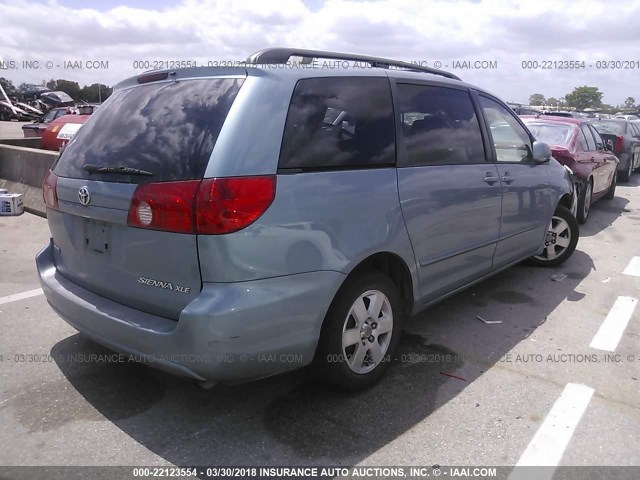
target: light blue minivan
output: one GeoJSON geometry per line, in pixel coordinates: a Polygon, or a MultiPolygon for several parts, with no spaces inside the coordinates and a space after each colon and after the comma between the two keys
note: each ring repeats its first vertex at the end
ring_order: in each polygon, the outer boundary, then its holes
{"type": "Polygon", "coordinates": [[[242,67],[150,71],[121,82],[61,154],[43,183],[51,241],[36,257],[42,287],[52,308],[70,325],[100,344],[171,373],[195,379],[204,386],[258,379],[311,364],[320,377],[345,390],[359,390],[376,382],[386,370],[401,334],[403,320],[437,301],[526,259],[540,265],[557,265],[573,254],[579,235],[571,174],[552,158],[548,146],[537,141],[504,102],[446,72],[375,57],[293,49],[268,49],[252,55],[242,67]],[[326,59],[349,64],[340,69],[326,59]]]}

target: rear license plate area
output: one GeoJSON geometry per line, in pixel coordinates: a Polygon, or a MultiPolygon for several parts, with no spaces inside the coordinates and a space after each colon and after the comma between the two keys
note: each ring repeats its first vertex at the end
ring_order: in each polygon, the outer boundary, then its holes
{"type": "Polygon", "coordinates": [[[97,254],[106,255],[110,255],[111,233],[111,228],[108,223],[85,218],[83,221],[83,228],[84,246],[86,250],[97,254]]]}

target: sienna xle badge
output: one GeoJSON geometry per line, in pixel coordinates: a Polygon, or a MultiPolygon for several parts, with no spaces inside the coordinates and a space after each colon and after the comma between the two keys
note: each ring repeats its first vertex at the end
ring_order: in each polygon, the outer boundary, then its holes
{"type": "Polygon", "coordinates": [[[78,132],[48,174],[43,185],[52,242],[36,258],[43,289],[52,308],[80,332],[114,351],[129,353],[155,367],[208,384],[251,380],[309,365],[325,380],[350,391],[364,388],[381,378],[397,345],[404,319],[441,299],[526,259],[539,265],[557,265],[572,255],[579,237],[572,177],[503,102],[449,73],[386,59],[292,49],[269,49],[250,56],[247,68],[201,68],[150,72],[124,81],[78,132]],[[362,62],[373,68],[345,69],[277,69],[270,65],[287,63],[293,57],[313,57],[362,62]]]}

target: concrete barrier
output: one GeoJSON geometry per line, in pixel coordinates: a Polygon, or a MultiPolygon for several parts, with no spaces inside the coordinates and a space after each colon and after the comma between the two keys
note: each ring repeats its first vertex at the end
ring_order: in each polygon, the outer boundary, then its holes
{"type": "Polygon", "coordinates": [[[3,140],[0,144],[0,188],[5,188],[12,193],[22,193],[25,210],[42,216],[46,216],[42,195],[41,186],[43,179],[57,157],[58,152],[49,151],[7,144],[7,140],[3,140]]]}
{"type": "Polygon", "coordinates": [[[38,137],[33,137],[29,138],[24,138],[2,139],[0,140],[0,144],[4,144],[16,146],[26,147],[36,149],[40,149],[41,139],[38,137]]]}

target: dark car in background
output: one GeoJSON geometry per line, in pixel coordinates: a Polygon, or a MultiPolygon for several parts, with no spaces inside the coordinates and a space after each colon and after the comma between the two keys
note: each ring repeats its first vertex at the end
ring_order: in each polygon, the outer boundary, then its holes
{"type": "Polygon", "coordinates": [[[534,115],[532,116],[541,115],[545,113],[541,110],[526,106],[511,106],[514,112],[518,115],[534,115]]]}
{"type": "Polygon", "coordinates": [[[618,159],[611,151],[606,150],[605,142],[591,124],[584,120],[562,117],[545,116],[543,117],[522,117],[524,121],[536,140],[549,144],[551,148],[553,157],[562,164],[570,168],[578,180],[579,185],[577,218],[580,223],[585,223],[588,216],[592,203],[602,197],[609,199],[614,197],[616,188],[618,159]]]}
{"type": "Polygon", "coordinates": [[[621,181],[628,182],[633,172],[640,167],[640,129],[630,121],[614,119],[602,119],[589,122],[595,128],[606,143],[612,147],[612,151],[616,154],[620,161],[618,167],[619,176],[621,181]]]}
{"type": "Polygon", "coordinates": [[[57,107],[70,106],[75,106],[75,100],[66,93],[62,91],[51,91],[40,94],[40,100],[49,106],[53,108],[57,107]]]}

